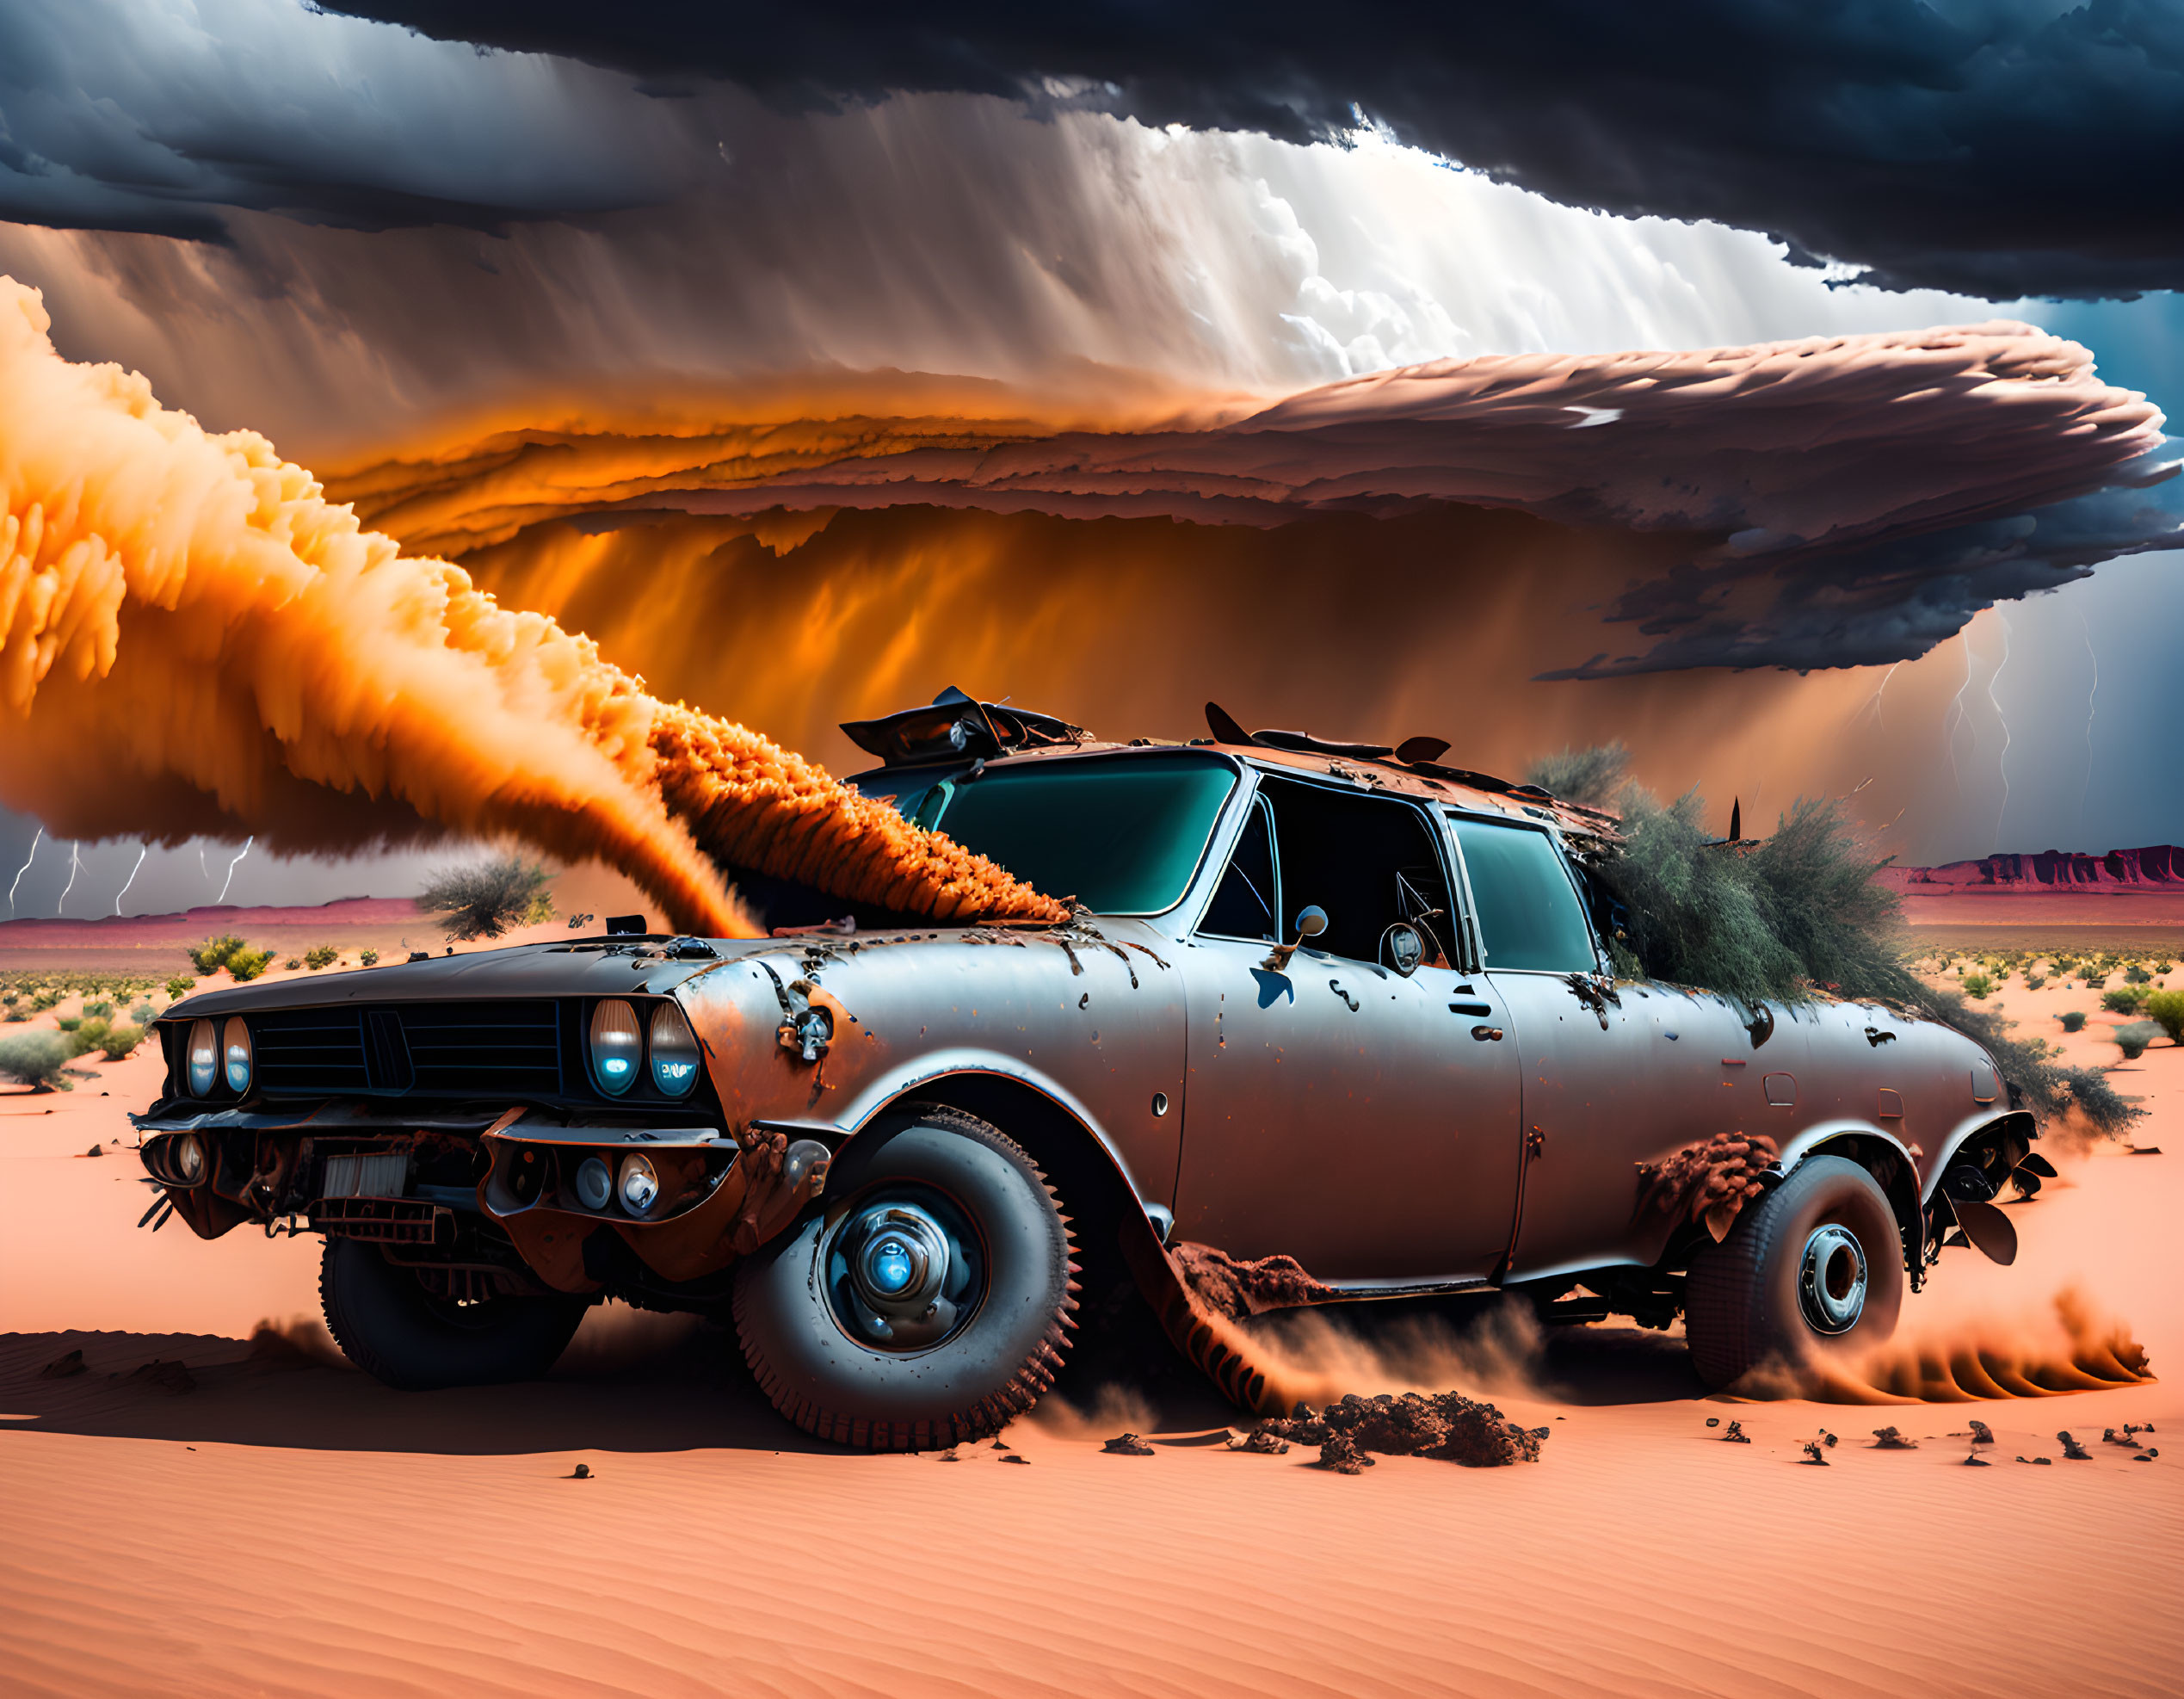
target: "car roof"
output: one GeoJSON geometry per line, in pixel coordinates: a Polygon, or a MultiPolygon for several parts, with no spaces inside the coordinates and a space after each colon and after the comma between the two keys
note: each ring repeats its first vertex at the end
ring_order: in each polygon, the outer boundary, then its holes
{"type": "MultiPolygon", "coordinates": [[[[1079,743],[1004,751],[984,759],[985,770],[1018,769],[1091,757],[1164,753],[1203,753],[1223,756],[1271,774],[1332,779],[1460,811],[1556,828],[1581,850],[1603,849],[1620,840],[1614,814],[1555,798],[1545,792],[1426,762],[1404,762],[1391,756],[1351,752],[1364,747],[1319,744],[1305,749],[1199,738],[1185,742],[1146,738],[1119,742],[1087,738],[1079,743]]],[[[848,782],[869,795],[884,796],[926,787],[968,769],[972,763],[960,759],[883,766],[849,776],[848,782]]]]}

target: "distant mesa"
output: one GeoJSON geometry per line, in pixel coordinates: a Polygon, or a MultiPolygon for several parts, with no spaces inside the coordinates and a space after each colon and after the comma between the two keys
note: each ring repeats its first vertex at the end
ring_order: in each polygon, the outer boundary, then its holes
{"type": "Polygon", "coordinates": [[[2091,854],[2058,851],[2003,853],[1933,867],[1883,868],[1880,881],[1906,896],[1934,896],[1987,892],[2065,894],[2184,893],[2184,848],[2165,844],[2091,854]]]}

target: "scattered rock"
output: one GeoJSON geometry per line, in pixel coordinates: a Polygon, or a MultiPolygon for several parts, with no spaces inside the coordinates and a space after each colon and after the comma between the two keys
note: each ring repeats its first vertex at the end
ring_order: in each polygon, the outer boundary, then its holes
{"type": "Polygon", "coordinates": [[[2067,1430],[2060,1430],[2056,1436],[2063,1449],[2063,1455],[2066,1460],[2077,1461],[2091,1461],[2091,1454],[2067,1430]]]}
{"type": "Polygon", "coordinates": [[[1474,1467],[1493,1467],[1537,1460],[1547,1430],[1528,1430],[1508,1419],[1496,1407],[1452,1392],[1430,1396],[1382,1394],[1369,1399],[1353,1393],[1317,1412],[1300,1404],[1293,1418],[1262,1423],[1259,1430],[1277,1439],[1325,1448],[1333,1438],[1344,1437],[1361,1454],[1416,1455],[1474,1467]]]}
{"type": "Polygon", "coordinates": [[[1968,1451],[1963,1461],[1965,1466],[1989,1467],[1987,1461],[1979,1455],[1977,1450],[1974,1449],[1968,1451]]]}
{"type": "Polygon", "coordinates": [[[1721,1418],[1711,1416],[1706,1418],[1706,1426],[1711,1429],[1719,1426],[1721,1418]]]}
{"type": "Polygon", "coordinates": [[[1290,1443],[1262,1427],[1246,1434],[1231,1433],[1226,1443],[1226,1449],[1267,1455],[1284,1455],[1290,1449],[1290,1443]]]}
{"type": "Polygon", "coordinates": [[[937,1461],[953,1463],[962,1461],[959,1446],[951,1446],[938,1455],[937,1461]]]}
{"type": "Polygon", "coordinates": [[[96,1144],[82,1153],[84,1158],[102,1158],[105,1153],[102,1145],[96,1144]]]}
{"type": "Polygon", "coordinates": [[[1319,1465],[1340,1473],[1353,1475],[1360,1474],[1366,1467],[1376,1466],[1377,1460],[1361,1450],[1348,1434],[1337,1432],[1330,1436],[1321,1447],[1319,1465]]]}
{"type": "Polygon", "coordinates": [[[1103,1452],[1109,1454],[1148,1456],[1155,1455],[1154,1448],[1144,1441],[1136,1433],[1126,1432],[1106,1442],[1102,1447],[1103,1452]]]}
{"type": "Polygon", "coordinates": [[[2017,1455],[2015,1461],[2021,1463],[2050,1466],[2053,1460],[2048,1457],[2027,1458],[2021,1454],[2017,1455]]]}
{"type": "Polygon", "coordinates": [[[592,1478],[592,1473],[587,1463],[578,1462],[575,1466],[570,1476],[564,1478],[577,1480],[585,1480],[592,1478]]]}
{"type": "Polygon", "coordinates": [[[1011,1449],[1001,1437],[996,1435],[991,1442],[991,1449],[1005,1452],[1011,1449]]]}
{"type": "Polygon", "coordinates": [[[87,1372],[81,1349],[69,1350],[49,1362],[40,1371],[40,1378],[50,1379],[67,1378],[87,1372]]]}
{"type": "Polygon", "coordinates": [[[1875,1438],[1874,1449],[1917,1449],[1919,1442],[1904,1435],[1893,1425],[1872,1431],[1875,1438]]]}
{"type": "Polygon", "coordinates": [[[1838,1436],[1833,1433],[1823,1430],[1821,1436],[1824,1444],[1829,1448],[1833,1449],[1838,1444],[1838,1436]]]}
{"type": "Polygon", "coordinates": [[[2139,1451],[2144,1449],[2135,1436],[2135,1430],[2127,1424],[2121,1435],[2114,1428],[2105,1428],[2102,1437],[2104,1443],[2139,1451]]]}
{"type": "Polygon", "coordinates": [[[187,1366],[180,1361],[155,1360],[139,1366],[127,1378],[129,1383],[141,1385],[170,1394],[181,1394],[194,1391],[196,1383],[187,1366]]]}
{"type": "Polygon", "coordinates": [[[1970,1425],[1972,1443],[1976,1446],[1995,1444],[1995,1437],[1991,1429],[1983,1422],[1975,1419],[1970,1422],[1970,1425]]]}
{"type": "Polygon", "coordinates": [[[1823,1445],[1818,1440],[1807,1441],[1803,1446],[1806,1464],[1826,1467],[1829,1464],[1823,1445]]]}
{"type": "Polygon", "coordinates": [[[1031,1460],[1021,1454],[1012,1451],[1009,1452],[998,1461],[1007,1464],[1028,1465],[1031,1460]]]}
{"type": "Polygon", "coordinates": [[[1750,1436],[1743,1430],[1740,1420],[1731,1420],[1721,1437],[1723,1443],[1752,1443],[1750,1436]]]}

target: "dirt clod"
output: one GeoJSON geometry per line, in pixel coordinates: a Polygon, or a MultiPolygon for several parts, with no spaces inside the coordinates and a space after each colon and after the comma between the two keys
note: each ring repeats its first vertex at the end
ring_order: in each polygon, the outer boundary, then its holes
{"type": "Polygon", "coordinates": [[[1315,1413],[1300,1404],[1297,1416],[1262,1424],[1256,1432],[1295,1443],[1321,1445],[1323,1453],[1336,1439],[1344,1439],[1359,1453],[1421,1456],[1478,1467],[1538,1461],[1545,1430],[1528,1430],[1507,1418],[1497,1408],[1450,1392],[1430,1396],[1382,1394],[1369,1399],[1353,1393],[1315,1413]]]}
{"type": "Polygon", "coordinates": [[[1232,1433],[1226,1443],[1226,1449],[1267,1455],[1285,1455],[1290,1448],[1290,1442],[1262,1428],[1246,1434],[1232,1433]]]}
{"type": "Polygon", "coordinates": [[[1028,1465],[1031,1460],[1019,1453],[1010,1451],[999,1459],[1001,1462],[1009,1464],[1028,1465]]]}
{"type": "Polygon", "coordinates": [[[1969,1424],[1973,1446],[1991,1445],[1996,1443],[1994,1435],[1990,1426],[1983,1422],[1975,1419],[1969,1424]]]}
{"type": "Polygon", "coordinates": [[[588,1464],[582,1462],[577,1462],[568,1479],[584,1480],[592,1478],[592,1473],[588,1464]]]}
{"type": "Polygon", "coordinates": [[[1805,1455],[1805,1462],[1809,1465],[1825,1467],[1829,1466],[1823,1444],[1817,1440],[1805,1442],[1802,1449],[1805,1455]]]}
{"type": "Polygon", "coordinates": [[[2069,1430],[2060,1430],[2056,1436],[2063,1449],[2063,1455],[2067,1461],[2090,1461],[2092,1456],[2069,1430]]]}
{"type": "Polygon", "coordinates": [[[1916,1449],[1920,1442],[1904,1435],[1898,1428],[1892,1426],[1874,1430],[1875,1449],[1916,1449]]]}
{"type": "Polygon", "coordinates": [[[1348,1434],[1336,1433],[1330,1436],[1321,1447],[1319,1465],[1337,1473],[1350,1475],[1360,1474],[1366,1467],[1375,1466],[1377,1460],[1363,1452],[1348,1434]]]}
{"type": "Polygon", "coordinates": [[[1135,1433],[1126,1432],[1107,1441],[1102,1447],[1102,1451],[1108,1454],[1148,1456],[1155,1455],[1154,1448],[1135,1433]]]}
{"type": "Polygon", "coordinates": [[[181,1361],[154,1360],[139,1366],[127,1376],[128,1383],[143,1386],[170,1394],[181,1394],[194,1391],[196,1384],[188,1367],[181,1361]]]}
{"type": "Polygon", "coordinates": [[[1751,1437],[1743,1431],[1740,1420],[1731,1420],[1721,1436],[1722,1443],[1751,1443],[1751,1437]]]}

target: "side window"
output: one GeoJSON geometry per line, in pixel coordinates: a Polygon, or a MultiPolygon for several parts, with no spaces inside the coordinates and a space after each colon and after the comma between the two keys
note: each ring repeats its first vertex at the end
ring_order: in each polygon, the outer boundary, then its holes
{"type": "Polygon", "coordinates": [[[1454,816],[1451,819],[1464,856],[1488,969],[1592,973],[1598,966],[1582,905],[1557,847],[1545,833],[1530,827],[1454,816]]]}
{"type": "Polygon", "coordinates": [[[1379,961],[1384,934],[1396,922],[1410,922],[1427,934],[1428,962],[1445,966],[1454,958],[1447,945],[1453,935],[1447,883],[1428,817],[1417,807],[1388,798],[1268,777],[1260,791],[1272,810],[1280,876],[1277,917],[1283,942],[1293,938],[1296,914],[1309,905],[1324,909],[1330,923],[1312,947],[1336,955],[1368,961],[1379,961]]]}
{"type": "Polygon", "coordinates": [[[1254,798],[1249,816],[1200,930],[1219,936],[1278,942],[1277,881],[1268,807],[1263,798],[1254,798]]]}

